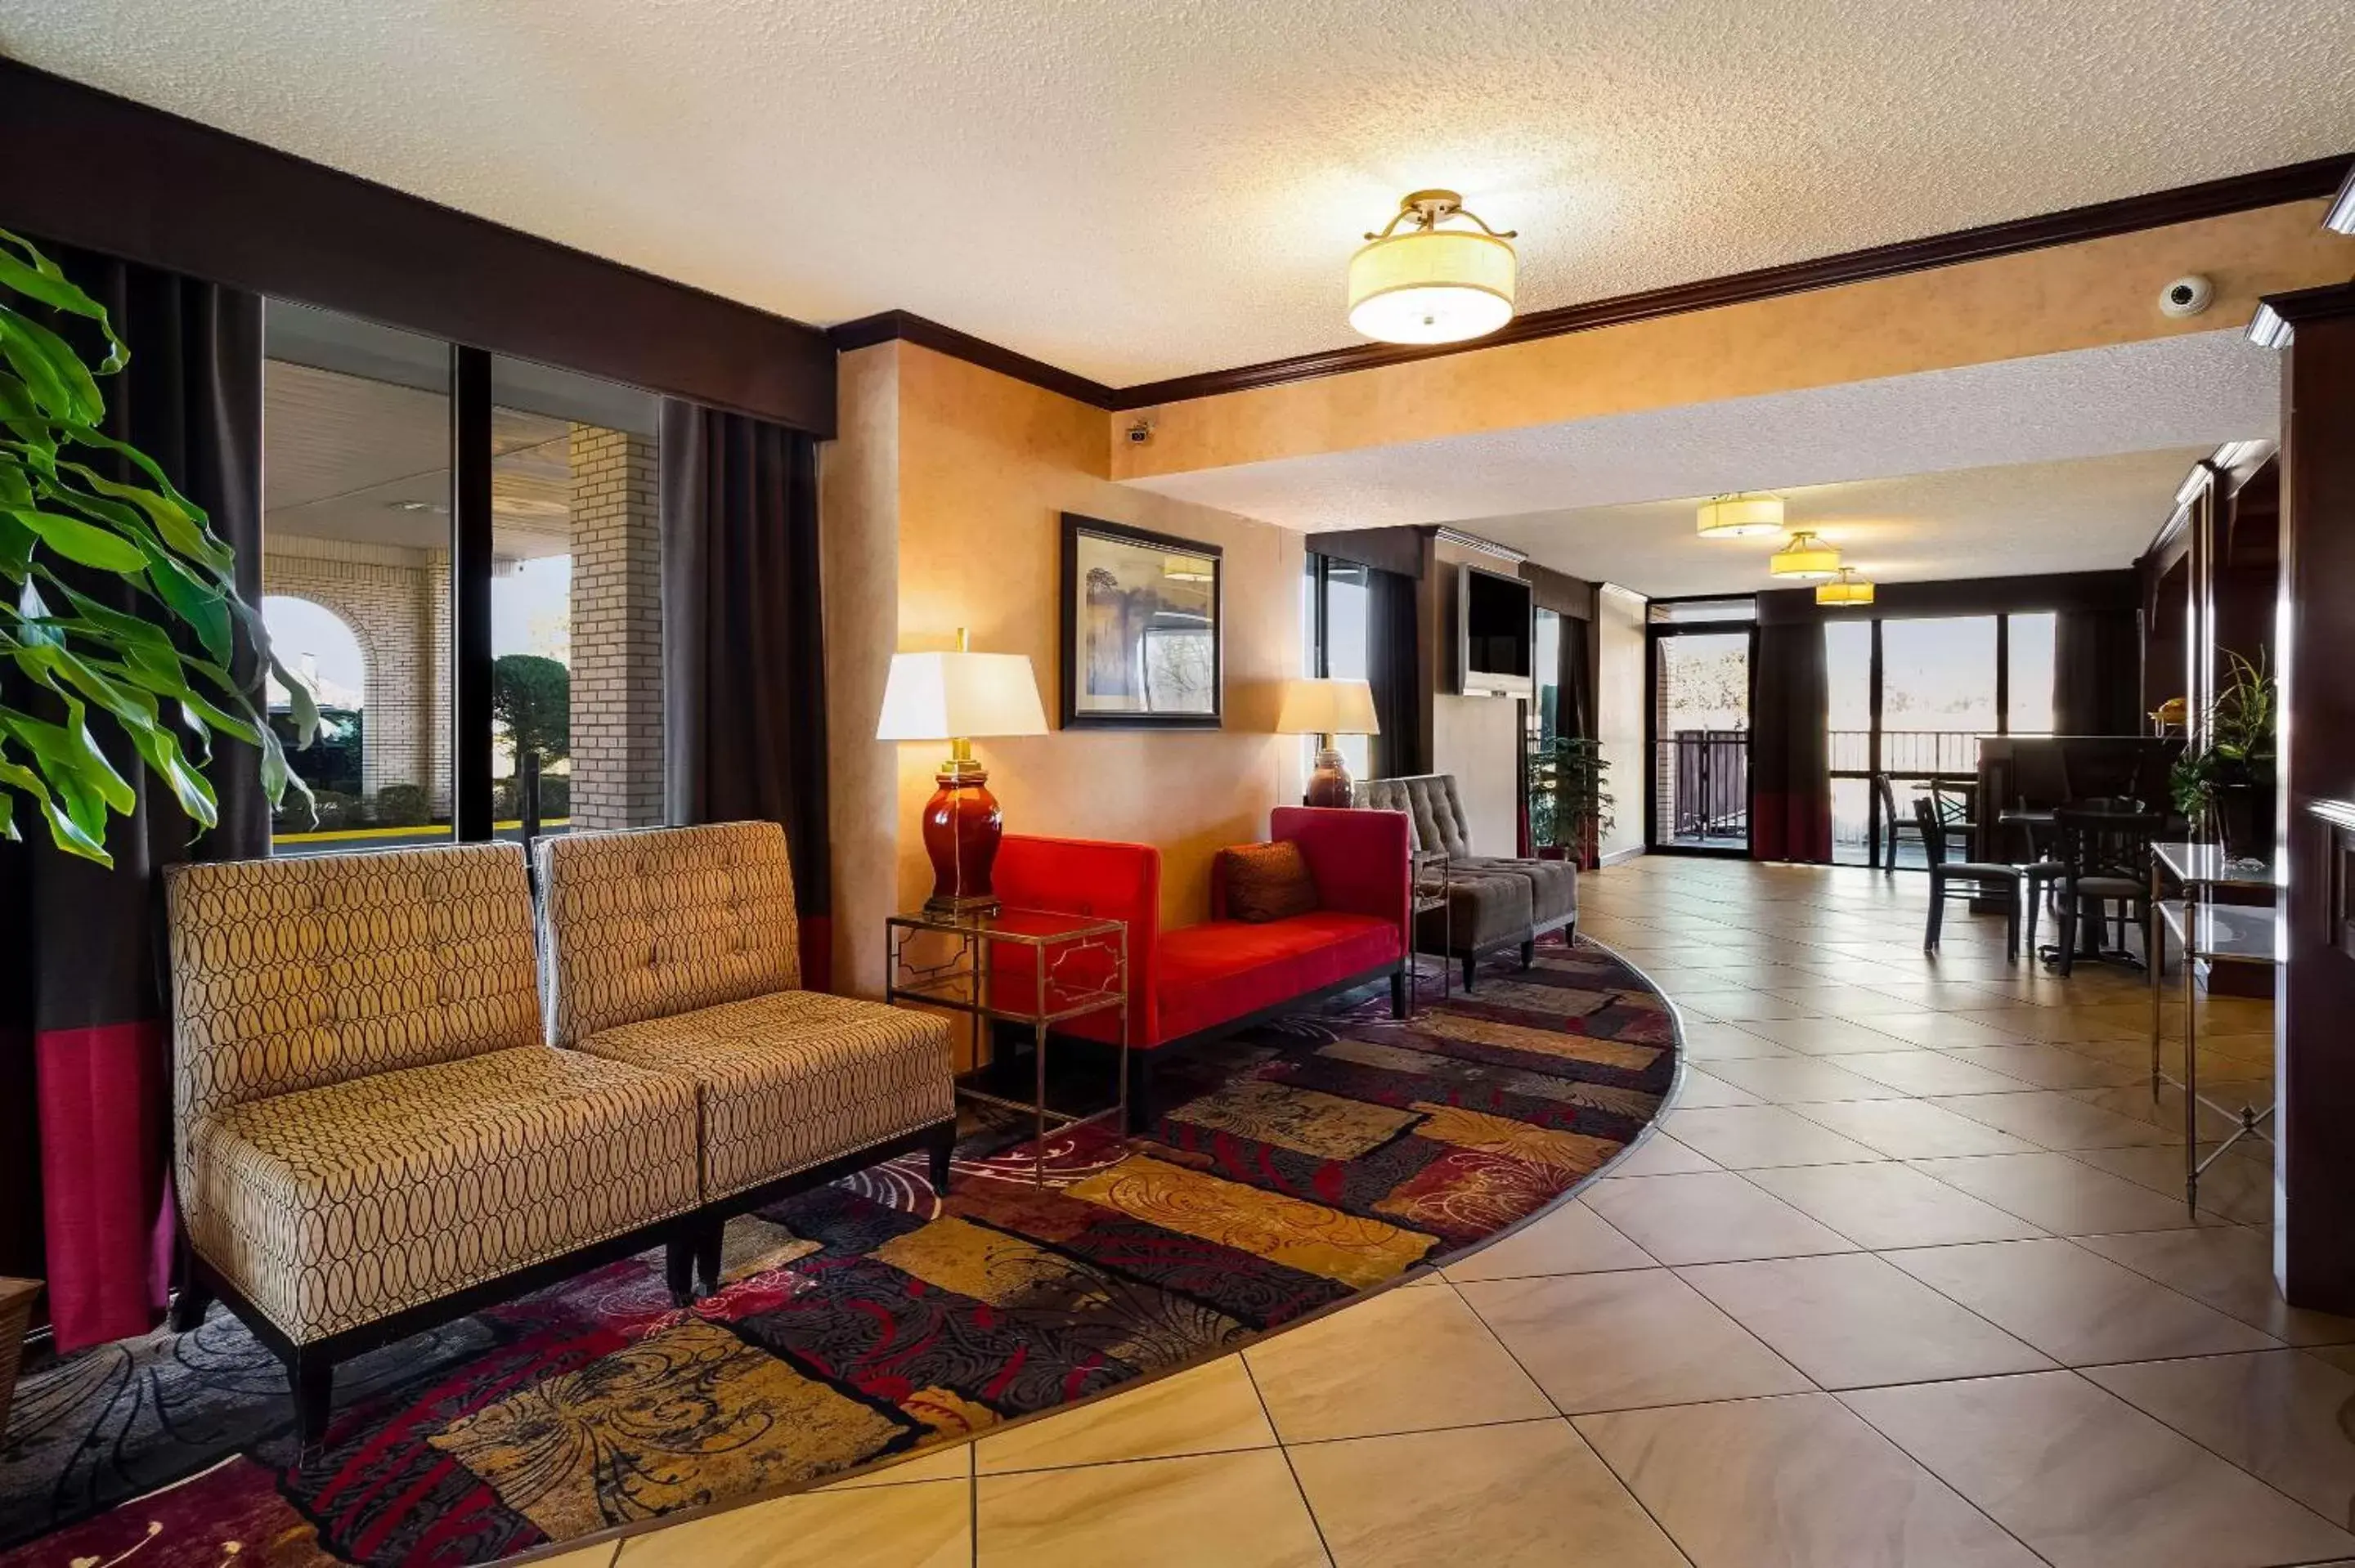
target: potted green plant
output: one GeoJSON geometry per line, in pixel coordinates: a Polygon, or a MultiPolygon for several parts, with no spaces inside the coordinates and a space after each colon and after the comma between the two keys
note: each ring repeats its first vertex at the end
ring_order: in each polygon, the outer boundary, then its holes
{"type": "Polygon", "coordinates": [[[2229,858],[2248,863],[2271,859],[2278,688],[2264,663],[2230,652],[2228,681],[2211,704],[2200,730],[2205,741],[2197,750],[2187,749],[2170,770],[2170,789],[2175,806],[2193,825],[2194,832],[2222,845],[2229,858]]]}
{"type": "Polygon", "coordinates": [[[261,785],[274,808],[290,786],[308,800],[257,705],[263,668],[243,682],[230,673],[239,631],[288,694],[299,746],[308,744],[320,724],[311,687],[272,658],[260,614],[236,591],[233,553],[152,459],[106,432],[101,379],[121,372],[129,354],[101,307],[30,243],[0,229],[0,652],[20,678],[0,709],[0,837],[18,839],[17,808],[29,808],[60,850],[112,866],[105,844],[110,816],[133,814],[139,797],[93,736],[92,720],[112,726],[199,828],[218,822],[217,795],[205,775],[213,738],[224,735],[259,748],[261,785]],[[105,347],[98,364],[88,364],[63,333],[86,332],[105,347]],[[136,614],[109,604],[112,584],[127,585],[136,614]]]}
{"type": "Polygon", "coordinates": [[[1575,858],[1582,867],[1592,869],[1597,863],[1600,834],[1614,826],[1614,801],[1604,779],[1610,763],[1601,756],[1599,741],[1562,736],[1550,742],[1532,743],[1527,757],[1528,789],[1531,842],[1542,858],[1575,858]]]}

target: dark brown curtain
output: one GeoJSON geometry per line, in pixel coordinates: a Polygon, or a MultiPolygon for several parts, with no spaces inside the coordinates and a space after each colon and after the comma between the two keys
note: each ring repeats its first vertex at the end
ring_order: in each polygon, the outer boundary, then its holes
{"type": "Polygon", "coordinates": [[[666,800],[669,821],[680,824],[746,820],[775,820],[786,828],[801,920],[804,984],[825,990],[831,974],[826,694],[815,441],[773,423],[668,398],[662,407],[659,465],[665,631],[666,800]]]}
{"type": "Polygon", "coordinates": [[[1558,726],[1560,736],[1569,738],[1593,738],[1591,708],[1593,671],[1589,647],[1591,622],[1565,615],[1561,620],[1558,726]]]}
{"type": "Polygon", "coordinates": [[[1828,726],[1828,694],[1824,635],[1821,624],[1806,620],[1783,624],[1761,624],[1757,630],[1752,684],[1753,726],[1750,750],[1751,854],[1757,860],[1828,863],[1830,859],[1831,823],[1828,726]]]}
{"type": "Polygon", "coordinates": [[[2139,615],[2132,606],[2062,610],[2058,615],[2055,636],[2055,722],[2060,734],[2126,736],[2145,733],[2141,706],[2141,656],[2139,615]]]}
{"type": "Polygon", "coordinates": [[[1420,686],[1423,666],[1419,644],[1417,599],[1420,584],[1411,577],[1381,569],[1369,569],[1368,660],[1369,678],[1380,730],[1373,747],[1378,776],[1404,777],[1431,771],[1430,738],[1422,732],[1423,700],[1420,686]]]}
{"type": "MultiPolygon", "coordinates": [[[[183,858],[241,858],[268,853],[269,821],[252,747],[220,742],[206,772],[219,797],[220,823],[199,841],[167,789],[151,780],[109,723],[92,727],[141,801],[135,816],[115,819],[108,838],[113,870],[54,851],[20,801],[16,818],[27,842],[0,847],[0,1272],[46,1277],[48,1311],[60,1351],[145,1332],[164,1301],[174,1225],[168,1185],[170,1097],[158,872],[183,858]]],[[[102,381],[110,432],[145,451],[210,518],[215,531],[237,551],[240,592],[256,605],[261,592],[261,304],[259,297],[110,259],[52,249],[71,278],[105,304],[132,353],[126,371],[102,381]]],[[[150,609],[118,579],[83,572],[77,587],[131,614],[150,609]]],[[[9,700],[36,708],[47,696],[16,683],[9,700]]],[[[94,357],[99,351],[70,322],[55,323],[94,357]]],[[[240,648],[239,673],[254,677],[252,651],[240,648]]]]}

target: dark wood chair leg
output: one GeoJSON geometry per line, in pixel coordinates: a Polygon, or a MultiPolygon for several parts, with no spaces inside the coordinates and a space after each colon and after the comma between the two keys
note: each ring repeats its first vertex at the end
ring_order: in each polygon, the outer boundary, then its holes
{"type": "Polygon", "coordinates": [[[1934,874],[1931,876],[1931,894],[1924,943],[1924,951],[1935,951],[1939,946],[1945,899],[1945,879],[1934,874]]]}
{"type": "Polygon", "coordinates": [[[1525,969],[1533,966],[1536,954],[1536,939],[1532,938],[1521,943],[1519,950],[1519,967],[1525,969]]]}
{"type": "Polygon", "coordinates": [[[1402,1019],[1408,1017],[1408,978],[1402,969],[1391,975],[1390,980],[1391,1009],[1393,1019],[1402,1019]]]}
{"type": "Polygon", "coordinates": [[[1129,1054],[1129,1077],[1127,1116],[1127,1129],[1132,1135],[1150,1131],[1156,1121],[1153,1096],[1152,1065],[1149,1054],[1132,1049],[1129,1054]]]}
{"type": "Polygon", "coordinates": [[[701,1294],[708,1295],[716,1292],[719,1287],[726,1222],[724,1218],[711,1220],[696,1240],[694,1249],[695,1269],[701,1294]]]}
{"type": "Polygon", "coordinates": [[[214,1295],[195,1263],[184,1230],[176,1244],[178,1264],[178,1287],[173,1298],[166,1322],[174,1333],[190,1332],[201,1325],[214,1295]]]}
{"type": "Polygon", "coordinates": [[[1475,988],[1476,973],[1477,959],[1476,954],[1466,952],[1462,957],[1462,987],[1467,993],[1475,988]]]}
{"type": "Polygon", "coordinates": [[[2025,887],[2025,926],[2024,947],[2030,958],[2034,959],[2037,949],[2036,940],[2041,904],[2046,885],[2041,882],[2029,882],[2025,887]]]}
{"type": "Polygon", "coordinates": [[[945,1199],[950,1191],[952,1159],[956,1138],[956,1123],[953,1118],[936,1126],[932,1131],[927,1143],[930,1181],[935,1195],[945,1199]]]}
{"type": "Polygon", "coordinates": [[[696,1237],[691,1234],[679,1234],[666,1243],[665,1274],[667,1291],[674,1307],[684,1308],[693,1303],[692,1271],[696,1255],[696,1237]]]}
{"type": "Polygon", "coordinates": [[[332,1411],[333,1362],[316,1355],[306,1355],[298,1351],[289,1368],[295,1417],[295,1436],[298,1448],[306,1452],[323,1441],[332,1411]]]}
{"type": "Polygon", "coordinates": [[[2058,973],[2064,978],[2071,974],[2077,935],[2078,916],[2077,900],[2065,892],[2058,913],[2059,929],[2059,952],[2058,973]]]}
{"type": "Polygon", "coordinates": [[[2019,960],[2020,949],[2019,889],[2015,886],[2010,889],[2010,898],[2007,907],[2007,947],[2008,959],[2015,963],[2019,960]]]}

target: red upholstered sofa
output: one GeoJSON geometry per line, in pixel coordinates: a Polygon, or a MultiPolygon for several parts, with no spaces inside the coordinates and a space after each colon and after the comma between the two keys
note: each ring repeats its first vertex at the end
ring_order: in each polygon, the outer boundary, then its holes
{"type": "MultiPolygon", "coordinates": [[[[1160,927],[1161,855],[1150,845],[1011,835],[1004,839],[995,867],[995,892],[1007,906],[1115,916],[1128,925],[1132,1123],[1151,1124],[1151,1066],[1156,1057],[1386,977],[1391,980],[1393,1011],[1404,1010],[1404,940],[1410,904],[1407,819],[1399,812],[1281,807],[1272,813],[1270,838],[1297,842],[1317,887],[1319,908],[1301,916],[1255,925],[1227,918],[1221,869],[1214,863],[1209,921],[1165,932],[1160,927]]],[[[1070,1033],[1102,1041],[1117,1039],[1117,1016],[1101,1012],[1071,1022],[1070,1033]]],[[[1003,971],[994,981],[1005,995],[1021,978],[1003,971]]]]}

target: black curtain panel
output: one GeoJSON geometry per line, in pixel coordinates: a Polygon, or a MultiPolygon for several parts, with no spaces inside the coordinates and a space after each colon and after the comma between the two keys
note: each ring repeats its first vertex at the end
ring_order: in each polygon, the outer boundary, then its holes
{"type": "Polygon", "coordinates": [[[2055,722],[2060,734],[2125,736],[2146,732],[2141,710],[2141,656],[2139,615],[2131,605],[2062,610],[2058,616],[2055,638],[2055,722]]]}
{"type": "Polygon", "coordinates": [[[815,441],[780,425],[668,398],[662,408],[659,452],[666,722],[666,802],[669,820],[678,825],[744,820],[775,820],[786,829],[800,915],[804,985],[824,990],[831,973],[826,691],[815,441]]]}
{"type": "Polygon", "coordinates": [[[1561,692],[1557,720],[1559,735],[1567,738],[1593,738],[1592,718],[1590,714],[1592,667],[1588,646],[1589,622],[1564,615],[1561,622],[1559,682],[1561,692]]]}
{"type": "MultiPolygon", "coordinates": [[[[208,773],[219,800],[219,824],[199,839],[167,789],[151,779],[112,726],[101,719],[92,729],[140,798],[136,814],[111,825],[112,871],[55,850],[20,799],[16,817],[25,842],[0,846],[0,1273],[46,1277],[49,1316],[60,1351],[145,1332],[164,1302],[174,1221],[168,1186],[170,1097],[158,873],[184,858],[242,858],[268,853],[269,821],[253,747],[218,741],[208,773]]],[[[106,306],[132,356],[125,371],[101,380],[110,432],[153,458],[236,552],[239,591],[256,605],[261,594],[261,301],[256,296],[110,259],[53,249],[70,277],[106,306]]],[[[128,613],[153,612],[120,579],[82,572],[76,587],[128,613]]],[[[241,646],[237,668],[260,701],[256,658],[241,646]]],[[[55,324],[93,355],[103,351],[82,328],[62,319],[55,324]]],[[[48,695],[9,684],[10,703],[37,709],[48,695]]],[[[121,480],[139,478],[118,462],[121,480]]]]}
{"type": "Polygon", "coordinates": [[[1431,771],[1430,738],[1423,733],[1422,662],[1418,631],[1419,581],[1409,576],[1380,569],[1369,569],[1369,678],[1380,732],[1373,746],[1377,774],[1386,777],[1404,777],[1431,771]]]}
{"type": "Polygon", "coordinates": [[[1752,681],[1751,797],[1751,854],[1757,860],[1828,863],[1832,848],[1828,723],[1828,677],[1823,627],[1811,620],[1758,626],[1752,681]]]}

